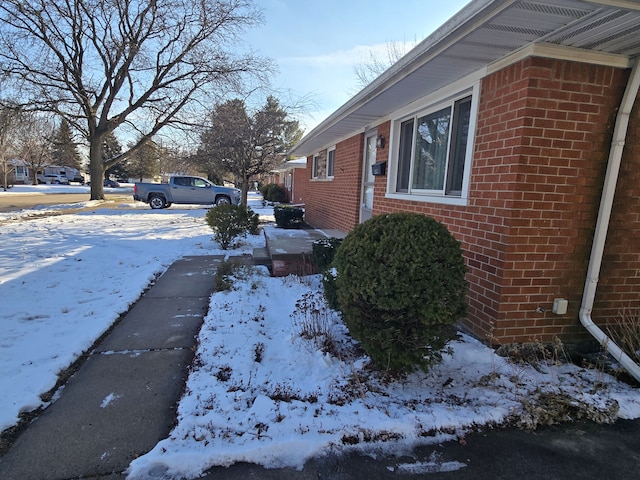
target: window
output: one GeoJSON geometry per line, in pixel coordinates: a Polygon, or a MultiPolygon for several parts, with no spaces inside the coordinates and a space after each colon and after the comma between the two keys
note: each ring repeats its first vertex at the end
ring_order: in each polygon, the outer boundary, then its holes
{"type": "Polygon", "coordinates": [[[203,179],[197,178],[193,178],[192,181],[192,185],[195,187],[205,188],[209,186],[209,184],[205,181],[203,179]]]}
{"type": "Polygon", "coordinates": [[[174,177],[174,183],[175,185],[184,186],[190,186],[190,179],[186,177],[174,177]]]}
{"type": "Polygon", "coordinates": [[[332,178],[334,177],[335,155],[335,147],[332,147],[334,148],[328,150],[327,155],[327,178],[332,178]]]}
{"type": "Polygon", "coordinates": [[[471,112],[471,97],[466,97],[438,110],[420,113],[401,122],[398,129],[397,169],[395,183],[395,192],[413,194],[461,196],[462,192],[471,112]]]}
{"type": "Polygon", "coordinates": [[[335,162],[335,157],[336,147],[333,146],[325,150],[320,151],[313,156],[312,163],[312,179],[317,180],[331,180],[334,178],[335,162]]]}

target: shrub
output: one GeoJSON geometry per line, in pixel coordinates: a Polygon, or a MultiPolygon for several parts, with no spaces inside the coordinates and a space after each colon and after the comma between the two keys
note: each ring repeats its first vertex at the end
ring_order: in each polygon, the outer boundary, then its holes
{"type": "Polygon", "coordinates": [[[332,265],[335,253],[342,242],[342,238],[328,238],[315,241],[312,245],[312,250],[311,259],[318,271],[322,273],[322,280],[325,300],[330,308],[337,309],[338,307],[336,294],[335,279],[333,272],[332,265]]]}
{"type": "Polygon", "coordinates": [[[232,257],[217,264],[216,273],[214,279],[213,290],[216,292],[233,290],[234,280],[244,280],[251,276],[255,275],[254,267],[245,263],[236,258],[232,257]]]}
{"type": "Polygon", "coordinates": [[[241,205],[220,204],[212,208],[207,212],[206,219],[207,223],[214,230],[214,239],[220,244],[221,248],[226,250],[233,245],[235,239],[240,236],[246,237],[247,233],[256,234],[258,230],[259,217],[251,209],[241,205]]]}
{"type": "Polygon", "coordinates": [[[311,259],[319,271],[324,271],[328,269],[333,261],[336,251],[342,242],[342,238],[327,238],[315,241],[312,245],[312,250],[311,259]]]}
{"type": "Polygon", "coordinates": [[[378,366],[396,371],[412,371],[418,368],[425,371],[441,359],[447,343],[456,333],[452,325],[466,313],[466,269],[459,243],[442,224],[431,218],[412,213],[398,213],[377,216],[358,226],[345,238],[336,253],[333,264],[336,270],[335,286],[338,306],[351,333],[378,366]]]}
{"type": "Polygon", "coordinates": [[[260,191],[263,196],[264,200],[272,202],[280,203],[284,203],[287,201],[287,197],[286,190],[282,186],[275,184],[267,184],[260,187],[260,191]]]}
{"type": "Polygon", "coordinates": [[[298,228],[303,225],[304,217],[304,211],[301,207],[281,206],[276,206],[274,209],[274,215],[277,226],[283,228],[298,228]]]}

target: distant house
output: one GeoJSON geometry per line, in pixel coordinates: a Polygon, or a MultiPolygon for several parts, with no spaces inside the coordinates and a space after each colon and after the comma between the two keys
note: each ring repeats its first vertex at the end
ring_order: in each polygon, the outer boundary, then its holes
{"type": "Polygon", "coordinates": [[[8,160],[5,165],[1,165],[0,168],[3,174],[6,167],[7,179],[10,184],[28,184],[32,183],[29,172],[29,169],[25,162],[20,159],[14,158],[8,160]]]}
{"type": "Polygon", "coordinates": [[[283,187],[287,194],[287,200],[293,204],[305,204],[305,199],[304,190],[307,184],[306,171],[306,158],[298,158],[284,163],[279,168],[275,169],[266,176],[265,183],[270,183],[279,185],[283,187]]]}
{"type": "Polygon", "coordinates": [[[431,216],[444,223],[463,246],[469,271],[469,315],[463,324],[478,337],[503,343],[553,339],[578,340],[587,338],[585,326],[602,342],[591,318],[605,324],[625,308],[640,309],[640,111],[638,97],[640,41],[640,2],[620,0],[533,0],[521,1],[475,0],[304,137],[289,154],[307,157],[305,197],[307,222],[315,227],[348,231],[372,216],[388,212],[409,211],[431,216]]]}

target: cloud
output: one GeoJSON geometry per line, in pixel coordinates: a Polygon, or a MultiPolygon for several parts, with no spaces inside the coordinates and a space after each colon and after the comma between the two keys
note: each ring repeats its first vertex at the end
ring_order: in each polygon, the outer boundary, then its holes
{"type": "Polygon", "coordinates": [[[370,45],[357,45],[349,49],[343,50],[343,49],[318,55],[308,56],[285,57],[277,59],[279,63],[288,65],[309,67],[344,66],[352,67],[357,63],[374,63],[374,58],[384,62],[395,51],[405,54],[418,43],[416,42],[390,42],[370,45]]]}

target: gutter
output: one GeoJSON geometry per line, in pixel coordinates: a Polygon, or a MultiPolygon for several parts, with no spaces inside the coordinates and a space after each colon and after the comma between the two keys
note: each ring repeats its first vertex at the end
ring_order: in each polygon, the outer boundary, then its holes
{"type": "Polygon", "coordinates": [[[593,321],[591,316],[600,272],[618,176],[631,112],[640,87],[640,58],[636,58],[617,116],[603,189],[598,217],[597,221],[579,316],[581,323],[600,344],[605,347],[609,354],[625,368],[640,383],[640,366],[616,345],[593,321]]]}

